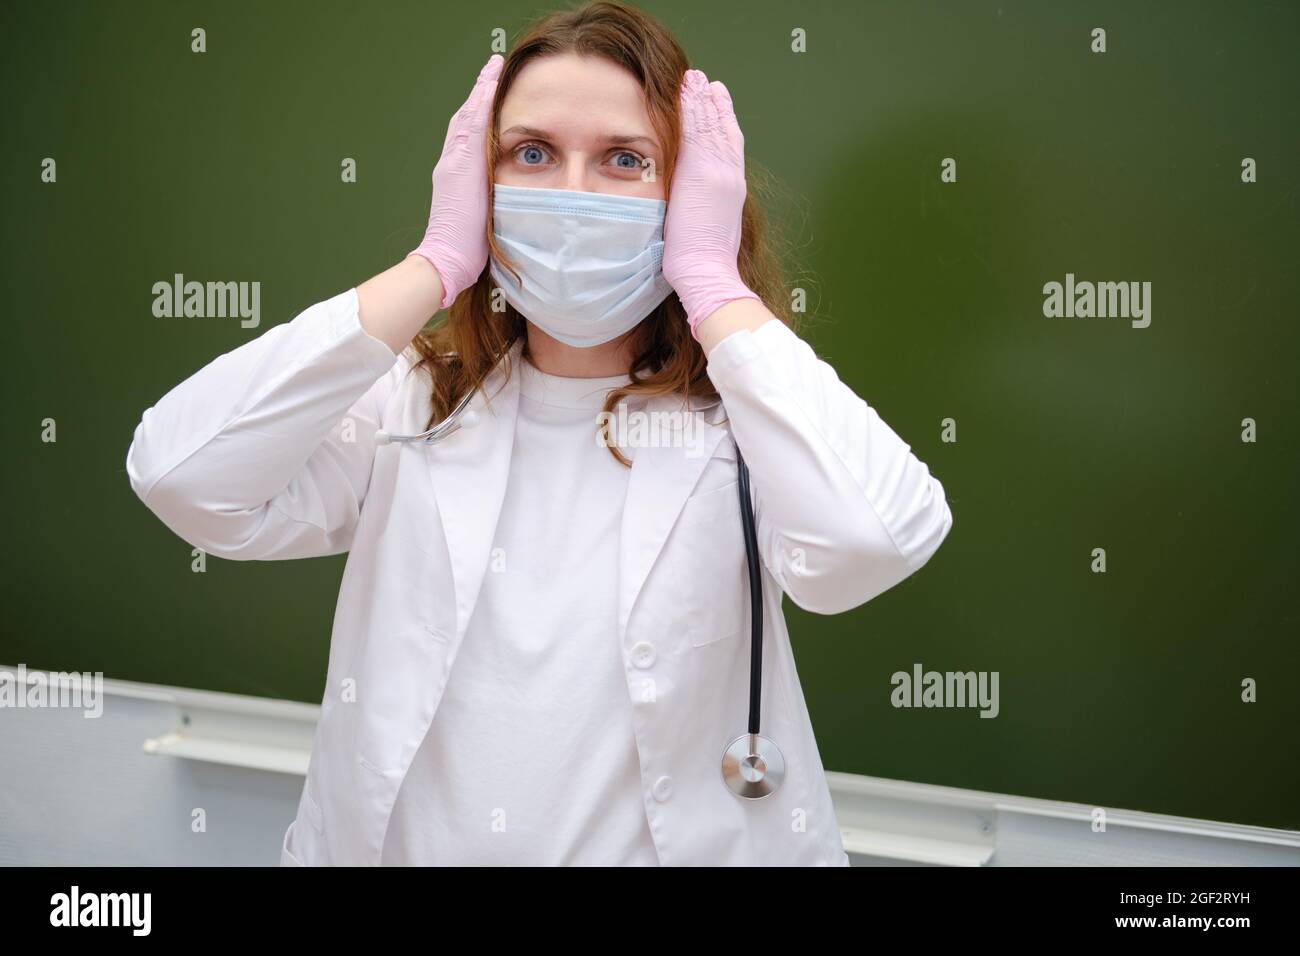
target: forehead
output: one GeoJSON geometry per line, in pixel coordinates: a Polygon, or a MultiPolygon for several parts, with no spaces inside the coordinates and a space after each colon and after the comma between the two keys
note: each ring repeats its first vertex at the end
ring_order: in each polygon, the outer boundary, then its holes
{"type": "Polygon", "coordinates": [[[517,124],[546,130],[557,135],[599,136],[611,133],[654,136],[643,93],[635,77],[624,68],[602,57],[584,56],[569,53],[532,59],[518,73],[501,106],[497,120],[498,130],[505,130],[517,124]]]}

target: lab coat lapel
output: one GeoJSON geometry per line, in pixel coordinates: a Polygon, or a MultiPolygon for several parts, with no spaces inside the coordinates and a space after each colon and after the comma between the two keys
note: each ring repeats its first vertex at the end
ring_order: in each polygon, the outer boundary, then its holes
{"type": "MultiPolygon", "coordinates": [[[[620,639],[625,639],[632,608],[678,517],[718,444],[728,430],[705,419],[720,415],[721,405],[708,412],[684,412],[696,416],[694,427],[699,429],[690,442],[680,441],[643,444],[623,451],[633,461],[624,507],[620,547],[622,575],[620,584],[618,624],[620,639]]],[[[655,396],[646,403],[646,409],[659,417],[682,411],[681,396],[655,396]]]]}
{"type": "MultiPolygon", "coordinates": [[[[469,406],[478,412],[479,420],[438,445],[428,446],[429,468],[451,562],[456,606],[456,640],[464,636],[486,571],[509,474],[519,400],[520,340],[508,354],[513,370],[506,381],[504,358],[485,383],[489,404],[478,394],[469,406]]],[[[697,414],[690,440],[645,443],[623,450],[632,462],[624,508],[620,545],[621,565],[618,624],[620,639],[625,636],[633,606],[680,513],[726,430],[708,419],[722,414],[720,405],[697,414]]],[[[682,411],[680,396],[655,396],[643,404],[644,410],[666,417],[682,411]]]]}
{"type": "Polygon", "coordinates": [[[429,468],[451,564],[456,612],[456,640],[464,636],[485,574],[509,474],[519,399],[519,364],[523,341],[519,339],[487,378],[483,391],[475,396],[469,407],[479,415],[477,423],[463,428],[439,444],[427,446],[429,468]],[[512,372],[506,379],[507,361],[512,372]]]}

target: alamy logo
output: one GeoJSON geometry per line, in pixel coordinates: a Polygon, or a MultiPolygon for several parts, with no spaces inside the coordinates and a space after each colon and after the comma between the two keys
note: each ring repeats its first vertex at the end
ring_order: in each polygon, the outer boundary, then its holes
{"type": "Polygon", "coordinates": [[[56,893],[51,898],[50,925],[56,927],[131,927],[135,936],[148,936],[151,930],[151,893],[81,893],[77,885],[73,885],[69,893],[56,893]]]}
{"type": "Polygon", "coordinates": [[[103,712],[103,672],[61,672],[27,671],[25,665],[19,664],[16,671],[0,670],[0,708],[26,708],[31,709],[54,708],[83,709],[83,718],[99,718],[103,712]]]}
{"type": "Polygon", "coordinates": [[[629,412],[625,404],[619,403],[616,412],[602,411],[597,415],[598,431],[595,438],[598,446],[605,447],[611,444],[621,448],[654,447],[685,447],[687,459],[697,457],[701,454],[706,422],[703,411],[655,411],[635,410],[629,412]]]}
{"type": "Polygon", "coordinates": [[[894,689],[891,695],[891,704],[896,708],[980,708],[980,718],[995,718],[999,712],[999,672],[950,672],[924,671],[920,662],[914,664],[912,673],[900,671],[890,676],[894,689]]]}
{"type": "Polygon", "coordinates": [[[1151,321],[1151,282],[1075,282],[1074,274],[1067,272],[1065,285],[1052,280],[1043,286],[1044,301],[1042,314],[1046,317],[1100,317],[1130,318],[1133,328],[1147,328],[1151,321]]]}
{"type": "Polygon", "coordinates": [[[260,282],[185,281],[183,275],[177,273],[171,283],[161,281],[154,283],[152,289],[154,296],[153,311],[154,317],[204,317],[213,318],[240,317],[242,328],[254,328],[260,323],[260,282]]]}

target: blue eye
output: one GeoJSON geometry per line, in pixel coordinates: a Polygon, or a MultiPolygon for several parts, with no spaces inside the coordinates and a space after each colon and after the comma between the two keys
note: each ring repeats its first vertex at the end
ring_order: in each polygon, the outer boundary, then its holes
{"type": "Polygon", "coordinates": [[[544,158],[544,153],[542,149],[535,145],[527,145],[521,149],[519,155],[522,162],[527,165],[535,165],[541,163],[544,158]]]}
{"type": "Polygon", "coordinates": [[[632,170],[640,168],[641,164],[640,158],[634,154],[627,152],[617,154],[616,163],[620,168],[632,170]]]}

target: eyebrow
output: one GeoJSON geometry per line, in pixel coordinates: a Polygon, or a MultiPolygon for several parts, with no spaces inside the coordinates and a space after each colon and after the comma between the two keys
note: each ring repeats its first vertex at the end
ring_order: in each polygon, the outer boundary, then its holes
{"type": "MultiPolygon", "coordinates": [[[[606,137],[607,141],[613,144],[624,145],[640,142],[657,149],[658,145],[654,139],[640,135],[619,134],[606,137]]],[[[511,134],[517,133],[549,141],[554,138],[551,134],[543,130],[522,125],[516,125],[500,132],[501,137],[511,134]]]]}

